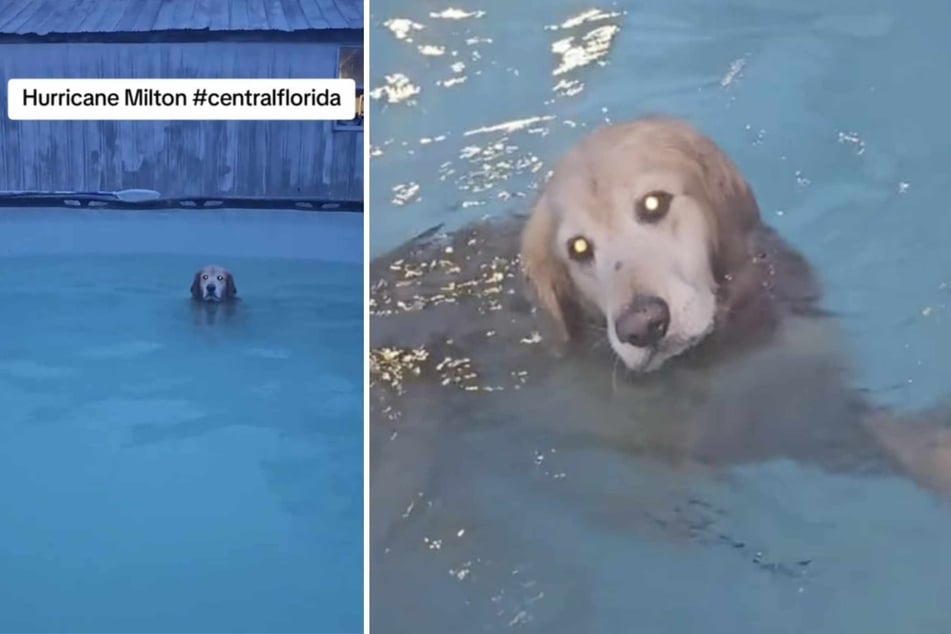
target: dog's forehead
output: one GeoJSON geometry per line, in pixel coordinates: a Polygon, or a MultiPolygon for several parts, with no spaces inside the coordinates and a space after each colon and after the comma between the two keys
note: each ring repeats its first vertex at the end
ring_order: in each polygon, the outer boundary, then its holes
{"type": "Polygon", "coordinates": [[[203,267],[199,272],[204,275],[214,276],[221,275],[229,275],[228,271],[224,268],[216,265],[210,265],[203,267]]]}
{"type": "Polygon", "coordinates": [[[599,187],[597,183],[588,178],[583,174],[575,173],[560,179],[553,179],[546,191],[552,210],[560,225],[572,225],[573,230],[591,229],[590,224],[603,225],[606,229],[613,223],[612,216],[613,203],[609,192],[599,187]]]}
{"type": "Polygon", "coordinates": [[[610,139],[604,143],[583,144],[566,154],[557,165],[545,188],[557,216],[563,219],[579,218],[579,222],[592,222],[611,228],[625,214],[632,209],[636,198],[654,190],[662,190],[676,194],[689,193],[696,189],[692,184],[698,176],[698,163],[679,151],[666,146],[644,147],[651,140],[635,139],[638,143],[623,143],[624,139],[610,139]]]}

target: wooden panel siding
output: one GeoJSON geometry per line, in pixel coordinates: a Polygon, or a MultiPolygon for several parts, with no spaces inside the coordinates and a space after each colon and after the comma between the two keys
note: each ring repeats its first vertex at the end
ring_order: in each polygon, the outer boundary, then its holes
{"type": "MultiPolygon", "coordinates": [[[[361,201],[363,194],[363,130],[335,130],[332,122],[286,121],[127,121],[11,121],[0,116],[0,191],[42,190],[102,191],[129,188],[153,188],[167,196],[218,195],[257,197],[303,197],[361,201]]],[[[330,43],[216,42],[115,44],[109,43],[28,43],[0,44],[0,103],[5,104],[8,78],[74,77],[101,78],[224,77],[335,77],[338,45],[330,43]]]]}
{"type": "Polygon", "coordinates": [[[1,0],[0,5],[0,33],[26,35],[139,32],[182,30],[236,31],[259,30],[287,32],[316,29],[363,29],[363,0],[58,0],[54,3],[35,0],[1,0]]]}

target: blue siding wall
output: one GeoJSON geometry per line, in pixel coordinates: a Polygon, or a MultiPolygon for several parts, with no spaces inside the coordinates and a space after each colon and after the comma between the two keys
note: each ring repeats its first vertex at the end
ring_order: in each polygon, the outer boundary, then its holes
{"type": "MultiPolygon", "coordinates": [[[[0,190],[111,190],[129,188],[153,188],[168,196],[217,195],[260,197],[300,196],[359,201],[363,196],[363,131],[335,130],[332,122],[235,121],[79,122],[11,121],[5,115],[0,118],[0,190]]],[[[338,44],[330,42],[246,42],[219,41],[118,43],[36,42],[0,43],[0,103],[6,104],[6,83],[9,78],[81,77],[94,78],[289,77],[335,77],[338,44]]]]}

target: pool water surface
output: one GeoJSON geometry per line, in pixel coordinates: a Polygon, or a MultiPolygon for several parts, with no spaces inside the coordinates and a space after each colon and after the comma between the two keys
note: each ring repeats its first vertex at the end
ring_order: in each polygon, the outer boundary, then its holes
{"type": "Polygon", "coordinates": [[[188,297],[192,274],[208,259],[179,255],[48,255],[0,257],[0,571],[0,631],[310,631],[356,632],[362,628],[362,356],[362,267],[356,263],[267,258],[215,258],[234,273],[241,300],[233,312],[194,309],[188,297]]]}

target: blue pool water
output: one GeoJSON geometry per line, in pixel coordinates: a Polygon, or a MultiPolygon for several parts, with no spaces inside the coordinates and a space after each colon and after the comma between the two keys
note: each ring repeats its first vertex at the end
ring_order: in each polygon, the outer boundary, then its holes
{"type": "MultiPolygon", "coordinates": [[[[773,0],[518,3],[492,0],[445,3],[373,0],[371,252],[376,255],[439,223],[450,229],[480,217],[523,211],[557,155],[600,123],[658,111],[686,117],[708,133],[731,155],[754,186],[765,218],[810,259],[825,284],[826,301],[846,330],[859,385],[874,402],[909,410],[951,396],[951,256],[949,84],[942,79],[951,62],[950,5],[942,1],[837,0],[790,3],[773,0]]],[[[392,503],[405,538],[371,560],[378,583],[377,620],[403,618],[425,633],[465,620],[473,631],[537,631],[800,632],[936,632],[951,629],[951,615],[939,599],[951,589],[949,504],[901,479],[839,477],[786,461],[747,467],[717,479],[686,475],[590,448],[585,452],[500,423],[466,436],[440,438],[441,471],[392,503]],[[638,528],[641,517],[681,515],[710,539],[696,540],[638,528]],[[424,519],[400,520],[402,510],[429,501],[424,519]],[[579,508],[596,508],[611,521],[587,522],[579,508]],[[743,550],[722,545],[722,535],[746,544],[743,550]],[[418,581],[409,588],[398,582],[409,575],[418,581]]]]}
{"type": "Polygon", "coordinates": [[[361,218],[316,218],[317,214],[238,212],[171,214],[140,212],[78,213],[34,210],[0,212],[0,509],[0,631],[353,632],[362,630],[362,438],[363,306],[361,218]],[[194,270],[212,261],[232,269],[242,301],[233,313],[193,311],[187,295],[194,270]],[[196,243],[195,236],[214,237],[206,248],[196,243]]]}

